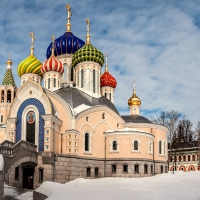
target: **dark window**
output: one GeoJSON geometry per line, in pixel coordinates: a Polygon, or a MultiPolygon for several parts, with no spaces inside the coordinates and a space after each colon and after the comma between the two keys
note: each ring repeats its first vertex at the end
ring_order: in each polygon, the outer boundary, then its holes
{"type": "Polygon", "coordinates": [[[48,78],[48,89],[50,89],[50,78],[48,78]]]}
{"type": "Polygon", "coordinates": [[[167,173],[167,166],[165,166],[165,173],[167,173]]]}
{"type": "Polygon", "coordinates": [[[95,177],[98,177],[99,168],[95,168],[95,177]]]}
{"type": "Polygon", "coordinates": [[[126,164],[124,165],[123,166],[123,173],[128,173],[128,165],[126,164]]]}
{"type": "Polygon", "coordinates": [[[188,155],[188,161],[190,161],[190,155],[188,155]]]}
{"type": "Polygon", "coordinates": [[[85,136],[85,151],[89,151],[89,133],[86,133],[85,136]]]}
{"type": "Polygon", "coordinates": [[[19,178],[19,167],[16,167],[15,170],[15,180],[18,180],[19,178]]]}
{"type": "Polygon", "coordinates": [[[11,91],[9,89],[7,92],[7,102],[10,103],[11,103],[11,91]]]}
{"type": "Polygon", "coordinates": [[[138,141],[134,141],[134,150],[138,150],[138,141]]]}
{"type": "Polygon", "coordinates": [[[105,96],[107,99],[107,93],[105,91],[105,96]]]}
{"type": "Polygon", "coordinates": [[[153,174],[153,165],[151,165],[151,174],[153,174]]]}
{"type": "Polygon", "coordinates": [[[56,78],[54,78],[54,87],[56,87],[56,78]]]}
{"type": "Polygon", "coordinates": [[[3,121],[3,115],[1,115],[1,124],[3,121]]]}
{"type": "Polygon", "coordinates": [[[139,173],[139,166],[140,165],[136,164],[134,166],[134,173],[139,173]]]}
{"type": "Polygon", "coordinates": [[[162,152],[162,143],[163,142],[159,141],[159,154],[163,153],[162,152]]]}
{"type": "Polygon", "coordinates": [[[170,162],[172,162],[172,156],[170,156],[170,162]]]}
{"type": "Polygon", "coordinates": [[[93,93],[97,92],[96,91],[95,88],[96,82],[95,73],[95,69],[93,69],[93,93]]]}
{"type": "Polygon", "coordinates": [[[163,173],[163,166],[160,166],[161,173],[163,173]]]}
{"type": "Polygon", "coordinates": [[[112,173],[116,173],[116,164],[113,164],[112,167],[112,173]]]}
{"type": "Polygon", "coordinates": [[[148,165],[146,163],[144,166],[144,174],[148,174],[148,165]]]}
{"type": "Polygon", "coordinates": [[[117,150],[117,142],[115,141],[113,141],[113,146],[112,144],[113,150],[117,150]]]}
{"type": "Polygon", "coordinates": [[[181,162],[181,156],[179,156],[179,162],[181,162]]]}
{"type": "Polygon", "coordinates": [[[84,70],[82,68],[81,73],[81,88],[85,87],[84,86],[84,70]]]}
{"type": "Polygon", "coordinates": [[[109,94],[110,100],[111,102],[111,93],[109,94]]]}
{"type": "Polygon", "coordinates": [[[183,159],[183,161],[186,161],[186,156],[184,154],[183,159]]]}
{"type": "Polygon", "coordinates": [[[89,177],[91,176],[91,169],[92,168],[88,167],[86,169],[86,176],[89,177]]]}
{"type": "Polygon", "coordinates": [[[39,182],[43,182],[43,169],[39,169],[39,182]]]}
{"type": "Polygon", "coordinates": [[[193,161],[195,161],[195,155],[193,155],[192,158],[193,161]]]}
{"type": "Polygon", "coordinates": [[[73,76],[74,70],[73,72],[73,67],[71,65],[71,81],[73,81],[73,76]]]}

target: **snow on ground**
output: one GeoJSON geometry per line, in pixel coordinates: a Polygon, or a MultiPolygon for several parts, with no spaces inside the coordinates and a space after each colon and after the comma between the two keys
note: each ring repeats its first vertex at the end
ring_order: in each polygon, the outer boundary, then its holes
{"type": "Polygon", "coordinates": [[[48,200],[64,200],[68,199],[73,200],[85,199],[90,200],[127,200],[131,199],[138,200],[146,200],[150,199],[157,200],[175,200],[179,199],[184,200],[200,200],[200,172],[181,172],[183,171],[173,174],[170,172],[166,174],[162,174],[151,177],[137,178],[109,178],[91,179],[87,179],[79,178],[73,181],[63,184],[56,183],[50,182],[44,182],[36,191],[40,192],[49,196],[48,200]]]}
{"type": "Polygon", "coordinates": [[[33,200],[33,192],[31,190],[21,189],[13,187],[6,185],[4,185],[4,200],[16,199],[21,200],[33,200]]]}

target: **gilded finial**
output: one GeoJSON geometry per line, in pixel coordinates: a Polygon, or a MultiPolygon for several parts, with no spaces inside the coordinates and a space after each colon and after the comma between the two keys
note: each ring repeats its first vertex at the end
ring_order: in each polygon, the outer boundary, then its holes
{"type": "Polygon", "coordinates": [[[52,56],[54,56],[54,49],[55,43],[55,39],[54,35],[51,36],[52,42],[52,56]]]}
{"type": "Polygon", "coordinates": [[[133,94],[136,95],[136,83],[134,79],[133,82],[133,94]]]}
{"type": "Polygon", "coordinates": [[[28,34],[30,35],[32,39],[31,44],[31,49],[30,47],[31,53],[31,55],[34,55],[34,40],[36,40],[34,36],[34,32],[32,32],[28,34]]]}
{"type": "Polygon", "coordinates": [[[107,51],[105,55],[106,57],[106,63],[105,68],[105,72],[108,72],[108,55],[107,51]]]}
{"type": "Polygon", "coordinates": [[[136,92],[136,88],[135,79],[133,82],[133,93],[132,97],[128,100],[128,105],[130,106],[135,105],[140,106],[141,105],[141,101],[139,97],[137,97],[136,92]]]}
{"type": "Polygon", "coordinates": [[[90,22],[89,18],[86,19],[87,27],[87,31],[86,40],[86,44],[90,44],[90,22]]]}
{"type": "Polygon", "coordinates": [[[67,32],[71,32],[71,28],[70,17],[72,16],[70,4],[68,4],[67,3],[66,8],[68,11],[67,22],[66,26],[66,30],[67,32]]]}
{"type": "Polygon", "coordinates": [[[10,68],[12,65],[11,57],[11,53],[8,54],[8,59],[6,63],[7,65],[7,69],[11,69],[10,68]]]}

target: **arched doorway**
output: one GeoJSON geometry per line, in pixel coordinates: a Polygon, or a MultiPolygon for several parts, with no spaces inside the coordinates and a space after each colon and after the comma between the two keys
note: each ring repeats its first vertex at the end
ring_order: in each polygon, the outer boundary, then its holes
{"type": "Polygon", "coordinates": [[[173,166],[170,168],[170,172],[171,171],[175,170],[175,166],[173,166]]]}
{"type": "Polygon", "coordinates": [[[182,165],[182,166],[179,167],[179,171],[186,171],[186,167],[182,165]]]}
{"type": "Polygon", "coordinates": [[[26,118],[26,141],[30,142],[31,143],[35,144],[35,113],[33,111],[29,111],[26,118]]]}
{"type": "Polygon", "coordinates": [[[195,167],[192,165],[191,164],[188,168],[188,171],[195,171],[195,167]]]}

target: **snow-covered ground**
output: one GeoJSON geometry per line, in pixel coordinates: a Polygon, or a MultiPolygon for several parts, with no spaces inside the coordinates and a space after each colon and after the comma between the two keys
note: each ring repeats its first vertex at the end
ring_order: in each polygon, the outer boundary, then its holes
{"type": "Polygon", "coordinates": [[[85,199],[90,200],[127,200],[131,199],[138,200],[149,200],[147,199],[156,200],[200,200],[200,172],[175,172],[175,174],[170,173],[157,175],[153,177],[139,178],[112,178],[90,179],[86,179],[80,178],[65,184],[62,184],[50,182],[44,182],[36,191],[40,192],[49,196],[48,200],[64,200],[68,199],[73,200],[85,199]]]}

